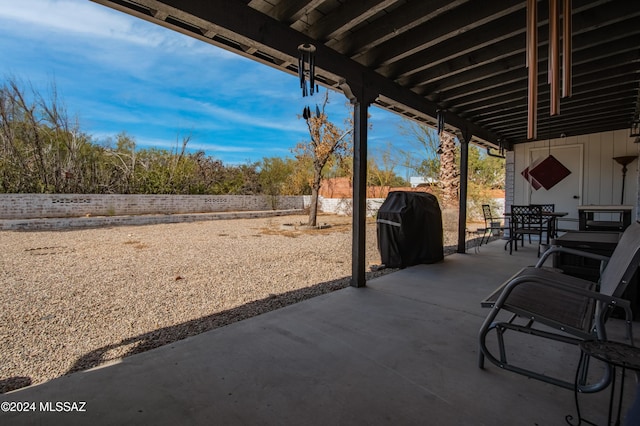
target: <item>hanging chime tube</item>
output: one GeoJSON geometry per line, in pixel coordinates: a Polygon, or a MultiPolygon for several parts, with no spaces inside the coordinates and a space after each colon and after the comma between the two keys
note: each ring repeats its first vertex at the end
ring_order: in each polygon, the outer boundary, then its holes
{"type": "Polygon", "coordinates": [[[571,0],[563,0],[563,69],[562,92],[562,97],[570,97],[572,94],[572,4],[571,0]]]}
{"type": "Polygon", "coordinates": [[[549,0],[549,72],[551,100],[550,111],[551,116],[559,114],[560,104],[560,77],[559,44],[559,19],[558,0],[549,0]]]}
{"type": "Polygon", "coordinates": [[[441,136],[442,132],[444,131],[445,123],[444,111],[442,110],[437,110],[437,130],[438,136],[441,136]]]}
{"type": "Polygon", "coordinates": [[[306,95],[305,73],[304,57],[302,53],[300,53],[298,60],[298,70],[300,83],[300,87],[302,90],[302,95],[304,98],[307,94],[306,95]]]}
{"type": "Polygon", "coordinates": [[[313,92],[316,86],[316,56],[313,52],[309,52],[309,89],[311,92],[311,96],[313,96],[313,92]]]}
{"type": "Polygon", "coordinates": [[[527,0],[527,44],[526,48],[527,52],[528,80],[528,139],[535,139],[537,136],[537,97],[538,93],[537,78],[538,71],[537,48],[537,0],[527,0]]]}

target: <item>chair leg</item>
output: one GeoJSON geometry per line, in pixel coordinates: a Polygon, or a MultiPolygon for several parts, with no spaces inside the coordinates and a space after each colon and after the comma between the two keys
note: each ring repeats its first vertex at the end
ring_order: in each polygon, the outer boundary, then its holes
{"type": "MultiPolygon", "coordinates": [[[[576,382],[567,380],[559,377],[548,376],[543,373],[517,366],[508,362],[506,358],[507,351],[503,337],[504,333],[507,329],[532,335],[542,337],[547,337],[544,331],[528,328],[530,327],[512,325],[504,322],[494,323],[498,311],[493,308],[496,312],[491,312],[481,327],[479,334],[479,344],[478,367],[483,370],[485,366],[485,360],[489,360],[493,364],[505,370],[571,390],[575,389],[576,382]],[[488,349],[487,342],[488,334],[494,330],[497,334],[498,344],[498,354],[494,354],[488,349]]],[[[580,378],[578,385],[578,392],[583,393],[593,393],[598,392],[606,388],[611,382],[613,377],[612,372],[612,367],[608,364],[599,379],[595,382],[587,384],[585,378],[587,377],[588,357],[577,372],[580,378]]],[[[577,343],[571,342],[560,339],[553,340],[573,344],[577,343]]],[[[581,357],[586,356],[582,353],[581,357]]]]}
{"type": "Polygon", "coordinates": [[[489,229],[485,227],[485,228],[482,235],[481,240],[479,245],[481,246],[483,243],[488,243],[489,238],[488,236],[486,242],[485,241],[484,239],[487,234],[487,230],[489,229]]]}

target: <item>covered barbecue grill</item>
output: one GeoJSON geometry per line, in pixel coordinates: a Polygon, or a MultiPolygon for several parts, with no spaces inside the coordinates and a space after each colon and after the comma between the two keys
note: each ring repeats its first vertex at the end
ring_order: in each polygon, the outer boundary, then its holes
{"type": "Polygon", "coordinates": [[[438,262],[444,258],[442,215],[437,199],[434,195],[421,192],[394,191],[389,194],[377,213],[377,231],[378,249],[380,253],[382,262],[386,267],[401,268],[418,264],[425,264],[438,262]]]}

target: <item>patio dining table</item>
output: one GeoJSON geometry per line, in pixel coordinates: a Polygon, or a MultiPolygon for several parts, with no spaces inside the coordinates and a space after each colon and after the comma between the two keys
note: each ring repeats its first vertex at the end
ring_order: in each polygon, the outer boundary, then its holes
{"type": "MultiPolygon", "coordinates": [[[[549,244],[550,240],[550,236],[555,234],[555,230],[557,229],[557,222],[559,218],[563,217],[568,215],[568,212],[550,211],[542,211],[542,216],[545,221],[547,226],[546,235],[546,243],[549,244]]],[[[511,216],[511,212],[506,212],[502,215],[508,220],[511,216]]],[[[509,244],[509,241],[513,238],[510,231],[509,240],[506,242],[505,247],[509,244]]]]}

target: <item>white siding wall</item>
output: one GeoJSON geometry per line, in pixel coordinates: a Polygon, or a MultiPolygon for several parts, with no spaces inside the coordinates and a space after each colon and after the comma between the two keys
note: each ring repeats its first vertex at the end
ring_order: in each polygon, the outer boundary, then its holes
{"type": "MultiPolygon", "coordinates": [[[[636,155],[640,154],[640,144],[635,144],[634,139],[629,137],[629,129],[615,131],[550,140],[551,146],[572,145],[578,144],[583,146],[584,159],[583,190],[581,204],[608,205],[620,205],[620,200],[622,180],[622,167],[612,159],[619,156],[636,155]]],[[[516,145],[514,151],[508,153],[506,165],[506,209],[512,204],[527,204],[526,196],[529,184],[520,174],[527,164],[526,154],[530,148],[542,148],[550,146],[548,140],[516,145]]],[[[633,217],[638,219],[638,208],[640,204],[640,175],[638,169],[638,159],[629,165],[625,182],[625,204],[634,205],[633,217]]]]}

